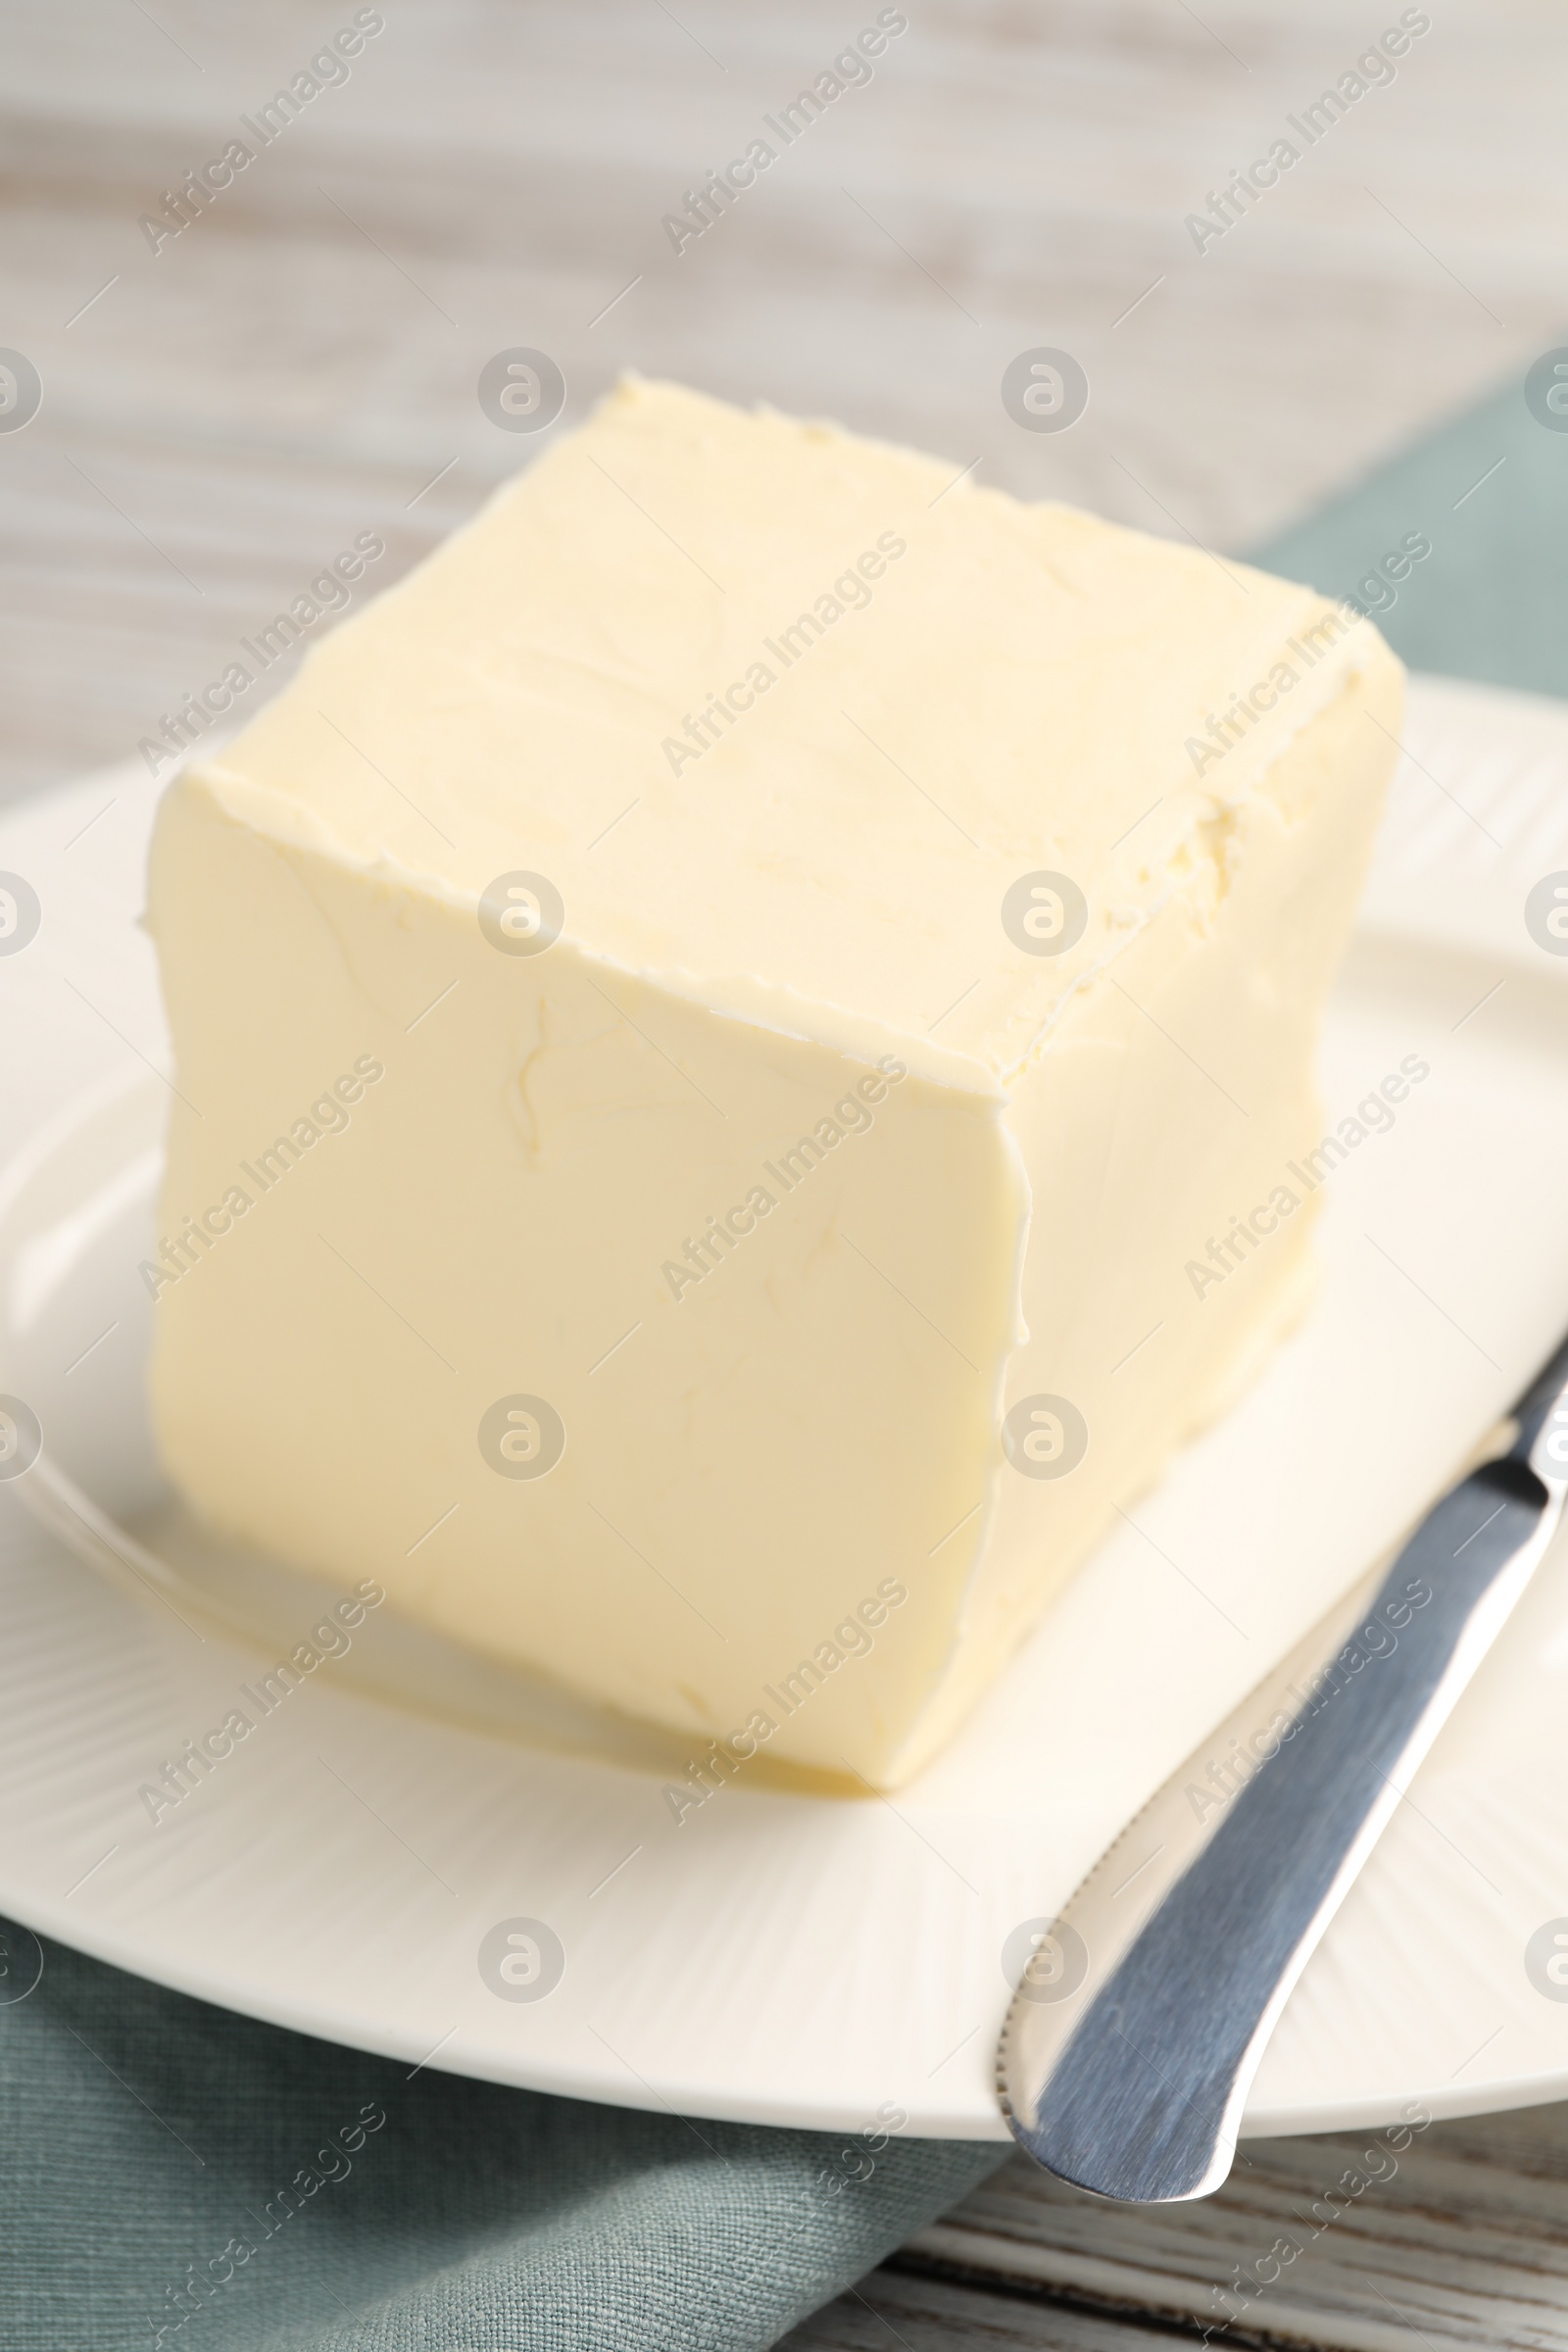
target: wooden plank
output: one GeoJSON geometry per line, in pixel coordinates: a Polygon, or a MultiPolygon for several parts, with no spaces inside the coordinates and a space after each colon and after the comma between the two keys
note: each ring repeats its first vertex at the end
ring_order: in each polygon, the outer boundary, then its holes
{"type": "Polygon", "coordinates": [[[1419,2129],[1402,2147],[1400,2130],[1245,2142],[1232,2180],[1215,2197],[1184,2206],[1141,2211],[1091,2199],[1052,2181],[1020,2156],[944,2220],[915,2237],[898,2260],[1018,2292],[1059,2296],[1207,2326],[1222,2340],[1297,2343],[1354,2352],[1405,2352],[1416,2341],[1568,2352],[1568,2108],[1546,2107],[1419,2129]]]}
{"type": "Polygon", "coordinates": [[[1020,2156],[874,2275],[787,2338],[789,2352],[860,2352],[902,2336],[912,2352],[957,2341],[1085,2352],[1131,2352],[1172,2327],[1219,2344],[1309,2346],[1316,2352],[1410,2352],[1411,2346],[1486,2345],[1497,2352],[1563,2352],[1568,2346],[1568,2107],[1544,2107],[1414,2130],[1356,2133],[1246,2142],[1233,2180],[1213,2199],[1144,2212],[1088,2198],[1053,2181],[1020,2156]]]}
{"type": "Polygon", "coordinates": [[[1172,2341],[1168,2332],[1030,2295],[981,2289],[936,2277],[885,2267],[791,2332],[781,2343],[778,2352],[950,2352],[955,2345],[992,2346],[999,2352],[1157,2352],[1172,2341]]]}

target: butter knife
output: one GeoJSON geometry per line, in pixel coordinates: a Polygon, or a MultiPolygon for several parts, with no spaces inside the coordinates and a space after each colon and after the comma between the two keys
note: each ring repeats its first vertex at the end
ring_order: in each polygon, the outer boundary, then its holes
{"type": "Polygon", "coordinates": [[[1288,1996],[1417,1768],[1545,1552],[1568,1496],[1568,1340],[1489,1443],[1490,1456],[1442,1496],[1388,1565],[1362,1582],[1192,1755],[1116,1839],[1035,1947],[1006,2018],[998,2052],[998,2091],[1012,2133],[1042,2168],[1102,2197],[1140,2202],[1181,2201],[1211,2193],[1228,2177],[1246,2095],[1288,1996]]]}

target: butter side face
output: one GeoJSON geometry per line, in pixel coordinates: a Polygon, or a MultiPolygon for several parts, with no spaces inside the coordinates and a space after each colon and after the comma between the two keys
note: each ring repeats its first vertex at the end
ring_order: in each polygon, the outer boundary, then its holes
{"type": "Polygon", "coordinates": [[[1310,1072],[1318,1014],[1358,889],[1397,724],[1399,670],[1377,637],[1303,591],[1076,514],[959,486],[938,461],[634,383],[400,586],[338,630],[242,737],[170,789],[154,842],[149,900],[179,1064],[159,1260],[152,1404],[166,1464],[199,1513],[256,1547],[348,1579],[374,1574],[404,1612],[678,1732],[888,1787],[932,1753],[1098,1534],[1302,1303],[1310,1208],[1303,1200],[1231,1274],[1197,1288],[1189,1269],[1318,1134],[1310,1072]],[[1001,1436],[1015,1405],[1065,1396],[1087,1426],[1087,1452],[1061,1477],[1001,1436]]]}

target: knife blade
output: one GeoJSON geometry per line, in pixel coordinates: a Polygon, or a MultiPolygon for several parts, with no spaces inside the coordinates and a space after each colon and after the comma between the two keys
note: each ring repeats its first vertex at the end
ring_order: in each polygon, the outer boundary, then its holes
{"type": "Polygon", "coordinates": [[[1441,1728],[1527,1585],[1561,1518],[1568,1490],[1568,1339],[1522,1395],[1483,1460],[1435,1503],[1390,1563],[1359,1583],[1180,1767],[1097,1864],[1035,1948],[1007,2014],[997,2055],[998,2092],[1012,2134],[1041,2167],[1103,2198],[1165,2203],[1208,2195],[1228,2177],[1247,2092],[1290,1992],[1441,1728]]]}

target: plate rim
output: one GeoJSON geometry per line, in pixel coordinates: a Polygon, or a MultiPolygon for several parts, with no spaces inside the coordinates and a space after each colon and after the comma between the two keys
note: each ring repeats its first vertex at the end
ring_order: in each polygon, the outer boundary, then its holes
{"type": "MultiPolygon", "coordinates": [[[[576,2059],[558,2059],[551,2050],[522,2048],[511,2065],[501,2048],[422,2051],[415,2036],[329,2000],[316,2008],[234,1968],[225,1977],[201,1960],[185,1964],[175,1949],[138,1938],[131,1923],[104,1925],[85,1913],[65,1915],[65,1895],[51,1902],[11,1885],[10,1864],[0,1861],[0,1907],[34,1933],[179,1993],[275,2027],[431,2070],[591,2102],[653,2110],[669,2103],[656,2083],[592,2077],[576,2059]]],[[[1247,2110],[1240,2134],[1248,2138],[1373,2129],[1396,2120],[1402,2106],[1415,2099],[1435,2121],[1549,2103],[1568,2096],[1567,2064],[1459,2084],[1449,2080],[1407,2092],[1247,2110]]],[[[1509,713],[1556,722],[1568,758],[1568,706],[1546,697],[1443,677],[1410,681],[1436,714],[1444,705],[1489,709],[1505,732],[1509,713]]],[[[834,2131],[855,2128],[851,2110],[790,2107],[774,2096],[734,2088],[719,2098],[707,2088],[682,2111],[741,2123],[834,2131]]],[[[136,762],[124,760],[56,786],[0,811],[0,853],[48,805],[63,806],[113,781],[147,783],[136,762]]],[[[48,1128],[80,1118],[88,1093],[115,1092],[123,1074],[104,1088],[79,1087],[57,1105],[57,1120],[36,1126],[0,1165],[0,1203],[9,1202],[21,1163],[44,1148],[48,1128]]],[[[1382,923],[1375,912],[1363,935],[1460,948],[1446,921],[1382,923]]],[[[970,2117],[922,2128],[920,2136],[1007,2141],[1008,2130],[999,2110],[991,2118],[970,2117]]],[[[356,1697],[396,1717],[403,1712],[393,1699],[360,1689],[356,1697]]],[[[1530,962],[1522,938],[1510,942],[1509,963],[1530,962]]],[[[462,2045],[470,2037],[466,2020],[451,2036],[462,2045]]]]}

